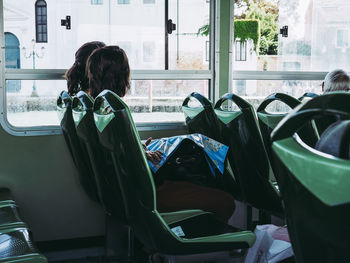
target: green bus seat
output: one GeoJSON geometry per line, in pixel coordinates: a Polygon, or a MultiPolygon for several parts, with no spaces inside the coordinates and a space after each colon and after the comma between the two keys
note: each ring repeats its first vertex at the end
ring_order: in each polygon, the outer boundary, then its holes
{"type": "Polygon", "coordinates": [[[220,126],[214,112],[213,107],[210,101],[199,93],[194,92],[187,96],[182,104],[182,108],[186,118],[186,123],[190,134],[191,133],[199,133],[211,138],[222,143],[223,141],[219,128],[220,126]],[[201,106],[197,107],[189,107],[188,104],[191,99],[195,99],[200,102],[201,106]]]}
{"type": "Polygon", "coordinates": [[[94,178],[97,185],[98,194],[105,211],[109,215],[113,214],[117,220],[123,223],[125,222],[125,211],[120,192],[114,190],[119,188],[119,184],[114,174],[113,164],[109,153],[101,145],[98,138],[96,126],[94,122],[93,107],[94,100],[87,94],[83,91],[80,91],[73,100],[72,109],[73,118],[76,128],[76,132],[81,145],[82,150],[88,154],[87,162],[91,163],[94,178]]]}
{"type": "Polygon", "coordinates": [[[249,248],[255,241],[255,235],[249,231],[215,234],[210,231],[210,236],[204,235],[206,229],[202,229],[200,234],[196,235],[181,228],[181,224],[193,220],[191,225],[196,226],[204,225],[210,228],[215,228],[214,222],[203,224],[202,217],[207,218],[209,213],[202,211],[181,211],[162,214],[158,213],[156,206],[156,195],[155,186],[139,136],[127,105],[114,93],[108,90],[103,90],[94,102],[94,116],[100,140],[103,146],[110,151],[114,166],[115,174],[120,184],[120,188],[114,190],[121,192],[123,199],[127,219],[135,234],[138,238],[151,253],[156,252],[166,255],[183,255],[219,251],[227,251],[239,248],[249,248]]]}
{"type": "MultiPolygon", "coordinates": [[[[259,106],[257,110],[258,120],[259,118],[259,124],[265,147],[271,162],[273,169],[274,167],[273,161],[273,156],[271,146],[271,132],[278,124],[288,113],[271,113],[266,111],[267,106],[275,101],[279,101],[289,106],[292,110],[302,102],[289,95],[282,93],[274,93],[265,98],[264,100],[259,106]]],[[[311,146],[315,145],[318,139],[318,135],[312,123],[306,123],[302,129],[298,131],[299,135],[302,139],[306,143],[311,146]]]]}
{"type": "Polygon", "coordinates": [[[85,191],[92,200],[99,202],[98,194],[92,168],[90,164],[87,152],[83,151],[76,131],[75,125],[72,114],[72,103],[73,99],[71,97],[66,91],[62,91],[59,96],[57,100],[57,110],[63,134],[72,157],[79,174],[79,179],[81,184],[85,191]]]}
{"type": "Polygon", "coordinates": [[[6,188],[0,188],[0,227],[4,228],[5,227],[11,228],[14,225],[21,223],[23,224],[23,222],[20,218],[18,211],[18,208],[15,202],[10,190],[6,188]]]}
{"type": "MultiPolygon", "coordinates": [[[[272,134],[273,150],[283,169],[279,170],[278,182],[285,207],[287,224],[295,256],[298,263],[305,262],[349,262],[350,234],[350,161],[324,153],[308,146],[302,141],[296,133],[304,124],[314,119],[327,116],[341,116],[346,119],[350,119],[350,94],[326,94],[297,107],[284,119],[280,122],[272,134]]],[[[328,136],[323,135],[318,143],[318,148],[327,143],[320,141],[328,136]]],[[[347,132],[347,142],[349,146],[350,136],[347,132]]],[[[337,134],[333,133],[333,139],[337,139],[337,134]]]]}
{"type": "Polygon", "coordinates": [[[240,185],[245,201],[254,207],[283,217],[283,210],[280,197],[273,184],[270,180],[270,165],[258,124],[255,111],[252,105],[243,99],[236,95],[231,93],[227,93],[220,98],[215,105],[214,110],[219,120],[222,136],[224,143],[229,146],[228,158],[234,173],[240,185]],[[224,110],[222,106],[227,100],[238,106],[239,110],[231,111],[224,110]]]}
{"type": "Polygon", "coordinates": [[[0,226],[0,263],[46,263],[47,259],[42,255],[38,251],[35,247],[31,239],[31,234],[29,230],[25,226],[23,223],[19,223],[9,228],[4,228],[0,226]]]}
{"type": "Polygon", "coordinates": [[[306,99],[312,99],[318,97],[319,95],[315,93],[309,92],[304,93],[300,98],[299,96],[298,100],[302,101],[306,99]]]}
{"type": "MultiPolygon", "coordinates": [[[[189,133],[199,133],[209,137],[224,144],[225,144],[222,135],[220,122],[215,113],[212,105],[210,101],[202,95],[198,93],[194,92],[186,97],[182,105],[182,109],[185,115],[186,123],[189,133]],[[197,107],[191,107],[187,104],[193,99],[198,101],[201,105],[197,107]]],[[[225,165],[225,169],[222,178],[221,183],[217,184],[218,188],[220,188],[228,192],[235,197],[238,201],[245,201],[244,194],[240,186],[239,180],[236,176],[235,171],[231,170],[235,167],[231,167],[230,163],[226,161],[225,165]]]]}

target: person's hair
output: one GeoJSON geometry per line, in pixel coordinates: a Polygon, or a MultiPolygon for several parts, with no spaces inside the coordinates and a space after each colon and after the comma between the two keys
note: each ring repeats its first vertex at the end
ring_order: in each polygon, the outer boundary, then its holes
{"type": "Polygon", "coordinates": [[[327,74],[324,80],[324,92],[343,91],[349,91],[350,85],[350,79],[349,75],[343,70],[341,69],[337,69],[332,71],[327,74]]]}
{"type": "Polygon", "coordinates": [[[121,97],[124,97],[130,86],[130,69],[127,56],[123,49],[117,46],[107,46],[94,51],[90,56],[87,62],[87,66],[86,70],[88,74],[90,94],[94,99],[102,90],[108,89],[114,92],[121,97]]]}
{"type": "Polygon", "coordinates": [[[83,44],[76,52],[75,55],[75,61],[71,68],[66,71],[65,78],[67,79],[67,83],[68,93],[72,96],[79,92],[81,90],[85,91],[89,89],[88,80],[85,70],[86,68],[86,63],[88,58],[94,50],[105,46],[104,42],[94,41],[83,44]]]}

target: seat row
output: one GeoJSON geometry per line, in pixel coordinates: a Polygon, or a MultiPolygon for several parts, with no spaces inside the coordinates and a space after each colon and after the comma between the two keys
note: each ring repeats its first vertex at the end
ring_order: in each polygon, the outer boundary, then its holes
{"type": "Polygon", "coordinates": [[[21,263],[21,262],[46,263],[47,259],[37,251],[32,240],[31,233],[26,224],[21,220],[18,212],[18,208],[9,190],[1,187],[0,192],[0,262],[8,263],[12,262],[21,263]]]}
{"type": "Polygon", "coordinates": [[[350,247],[349,235],[350,205],[350,195],[348,190],[350,186],[350,94],[341,92],[318,96],[302,104],[297,100],[285,94],[273,94],[264,100],[256,112],[250,104],[234,94],[226,94],[212,107],[211,103],[198,94],[193,93],[184,101],[183,106],[189,131],[196,133],[200,127],[202,133],[208,134],[229,145],[231,153],[228,157],[228,165],[232,165],[232,181],[236,180],[239,184],[240,192],[242,200],[260,209],[271,210],[271,205],[275,199],[269,198],[272,191],[268,167],[271,166],[278,183],[279,193],[274,196],[284,205],[272,207],[277,212],[276,208],[282,208],[285,216],[297,262],[348,262],[347,252],[350,247]],[[266,111],[266,106],[274,100],[283,101],[293,109],[287,114],[273,114],[266,111]],[[223,109],[222,104],[228,100],[238,106],[239,110],[228,111],[223,109]],[[188,101],[192,98],[196,99],[201,102],[201,107],[188,108],[188,101]],[[326,124],[334,123],[325,130],[326,124]],[[321,138],[317,135],[322,134],[321,138]]]}
{"type": "Polygon", "coordinates": [[[217,220],[211,213],[201,210],[187,210],[165,213],[158,213],[156,205],[156,196],[155,185],[139,136],[127,105],[113,92],[105,90],[94,101],[89,95],[81,91],[72,99],[66,92],[62,92],[57,101],[57,107],[61,120],[62,129],[74,161],[78,169],[82,184],[92,199],[97,201],[104,207],[106,214],[112,215],[114,219],[120,223],[131,227],[137,239],[150,254],[157,253],[168,255],[182,255],[214,252],[248,248],[255,243],[255,235],[249,231],[240,231],[236,232],[225,224],[217,220]]]}

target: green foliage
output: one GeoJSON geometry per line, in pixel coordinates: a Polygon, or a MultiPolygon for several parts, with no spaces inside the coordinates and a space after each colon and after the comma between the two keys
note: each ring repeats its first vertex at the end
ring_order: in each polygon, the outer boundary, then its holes
{"type": "MultiPolygon", "coordinates": [[[[278,51],[278,39],[279,29],[278,24],[279,10],[278,6],[279,4],[279,0],[235,0],[235,7],[242,11],[239,16],[235,16],[234,35],[234,39],[240,38],[241,40],[252,39],[258,54],[263,55],[277,55],[278,51]],[[260,24],[260,32],[253,28],[253,22],[251,25],[248,23],[237,24],[236,21],[259,21],[258,28],[260,24]],[[258,32],[258,39],[256,32],[258,32]]],[[[198,29],[197,35],[208,36],[210,31],[208,23],[198,29]]],[[[290,1],[295,2],[295,0],[290,1]]]]}
{"type": "Polygon", "coordinates": [[[198,29],[197,33],[197,37],[199,35],[205,36],[208,36],[210,31],[210,28],[209,24],[206,24],[204,25],[198,29]]]}
{"type": "Polygon", "coordinates": [[[249,39],[253,40],[254,45],[257,53],[259,52],[259,48],[260,32],[260,28],[259,21],[254,19],[238,19],[234,21],[234,40],[239,39],[243,42],[249,39]]]}
{"type": "Polygon", "coordinates": [[[279,30],[277,21],[278,19],[278,15],[273,13],[268,13],[265,9],[260,7],[258,3],[250,3],[246,16],[246,18],[251,19],[255,19],[260,21],[261,32],[260,45],[260,54],[265,55],[277,55],[278,47],[278,36],[279,30]]]}

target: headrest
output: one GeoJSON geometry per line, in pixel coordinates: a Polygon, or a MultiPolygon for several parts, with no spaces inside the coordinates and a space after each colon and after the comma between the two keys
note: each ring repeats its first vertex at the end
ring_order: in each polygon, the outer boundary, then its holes
{"type": "Polygon", "coordinates": [[[337,157],[350,160],[350,119],[345,121],[338,121],[329,126],[324,132],[321,137],[317,143],[315,148],[320,151],[337,157]]]}

